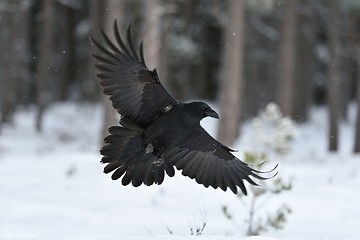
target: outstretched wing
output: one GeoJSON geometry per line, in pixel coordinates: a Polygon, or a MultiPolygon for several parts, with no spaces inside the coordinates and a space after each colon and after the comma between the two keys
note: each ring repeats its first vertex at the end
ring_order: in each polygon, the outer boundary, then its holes
{"type": "Polygon", "coordinates": [[[102,46],[96,39],[91,38],[95,46],[100,50],[101,54],[92,56],[99,62],[95,65],[100,72],[96,75],[100,78],[100,84],[103,88],[103,92],[110,97],[113,107],[124,117],[143,127],[147,126],[163,112],[169,111],[177,102],[165,89],[160,82],[156,70],[149,71],[145,63],[143,53],[142,42],[138,54],[135,50],[131,38],[131,28],[130,23],[127,30],[127,44],[124,43],[118,31],[116,20],[114,26],[114,36],[116,41],[115,45],[101,29],[101,33],[106,45],[102,46]]]}
{"type": "Polygon", "coordinates": [[[236,195],[238,186],[246,196],[247,192],[243,180],[245,180],[253,185],[258,185],[250,177],[263,180],[264,179],[268,179],[257,175],[262,172],[253,169],[230,153],[232,150],[214,139],[203,129],[201,127],[201,130],[192,132],[178,144],[178,146],[163,154],[171,163],[175,165],[178,170],[182,170],[182,174],[196,180],[197,183],[202,184],[206,187],[212,186],[215,189],[219,187],[225,192],[228,186],[236,195]]]}

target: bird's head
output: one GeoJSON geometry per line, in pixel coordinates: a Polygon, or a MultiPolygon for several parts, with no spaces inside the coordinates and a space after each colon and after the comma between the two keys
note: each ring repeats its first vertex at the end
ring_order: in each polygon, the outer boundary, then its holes
{"type": "Polygon", "coordinates": [[[219,119],[219,117],[218,113],[213,110],[209,105],[203,102],[193,102],[186,104],[188,109],[191,111],[192,115],[196,117],[200,120],[206,117],[212,117],[218,119],[219,119]]]}

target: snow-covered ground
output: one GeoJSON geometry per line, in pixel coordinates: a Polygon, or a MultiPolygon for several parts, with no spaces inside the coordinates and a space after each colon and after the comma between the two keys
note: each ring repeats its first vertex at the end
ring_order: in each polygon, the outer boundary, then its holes
{"type": "MultiPolygon", "coordinates": [[[[162,186],[156,186],[135,188],[131,186],[123,187],[119,181],[112,181],[110,177],[102,173],[103,166],[99,162],[101,157],[98,151],[100,144],[101,109],[98,105],[71,104],[56,104],[48,110],[43,124],[44,128],[42,134],[37,134],[34,129],[35,110],[31,109],[20,111],[15,115],[14,126],[4,126],[0,135],[0,239],[83,239],[87,240],[124,239],[134,240],[155,239],[225,239],[230,240],[241,239],[258,240],[281,239],[360,239],[360,156],[352,154],[354,117],[341,126],[340,150],[337,154],[327,152],[327,134],[326,113],[324,109],[313,109],[311,122],[296,127],[297,133],[289,154],[273,159],[269,167],[279,162],[279,177],[287,181],[292,181],[293,189],[285,193],[271,196],[257,213],[264,216],[268,212],[273,212],[284,203],[292,210],[283,229],[277,230],[271,229],[262,236],[245,238],[247,214],[243,202],[230,191],[207,189],[177,172],[174,178],[166,178],[162,186]],[[206,226],[201,236],[190,236],[190,228],[200,228],[205,221],[206,226]],[[226,206],[237,224],[229,221],[223,213],[222,206],[226,206]]],[[[251,139],[251,127],[249,123],[242,129],[243,137],[232,147],[239,149],[238,154],[240,158],[243,152],[257,147],[251,139]]],[[[213,134],[216,130],[217,120],[207,119],[201,124],[213,134]]]]}

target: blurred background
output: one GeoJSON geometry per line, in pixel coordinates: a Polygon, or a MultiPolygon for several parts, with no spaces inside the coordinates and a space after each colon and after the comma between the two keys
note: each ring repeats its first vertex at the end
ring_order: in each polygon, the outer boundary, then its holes
{"type": "MultiPolygon", "coordinates": [[[[238,136],[241,123],[254,116],[270,102],[276,102],[284,114],[297,122],[303,123],[309,120],[309,109],[316,105],[326,105],[329,115],[329,149],[336,151],[338,143],[338,121],[347,121],[349,105],[356,100],[358,89],[359,66],[360,4],[359,0],[327,1],[323,0],[317,1],[295,0],[283,1],[273,0],[229,1],[203,0],[157,0],[147,1],[133,0],[123,1],[109,0],[103,1],[89,0],[1,0],[0,5],[0,107],[1,114],[0,129],[4,124],[11,123],[13,114],[20,108],[36,106],[37,111],[35,128],[41,132],[43,115],[51,104],[67,101],[82,102],[102,102],[106,105],[95,76],[94,61],[89,54],[95,51],[90,44],[89,34],[100,40],[100,27],[111,35],[113,22],[116,18],[120,24],[120,32],[124,33],[128,23],[132,22],[134,39],[137,45],[144,40],[145,56],[150,69],[157,67],[161,81],[178,100],[203,99],[218,103],[221,119],[218,137],[227,144],[232,145],[238,136]]],[[[105,119],[103,130],[113,121],[111,112],[105,119]]],[[[360,151],[360,140],[354,141],[354,151],[360,151]]]]}
{"type": "Polygon", "coordinates": [[[147,236],[139,239],[158,239],[157,235],[179,235],[186,239],[191,235],[237,236],[266,234],[283,239],[358,239],[360,222],[359,194],[360,184],[360,121],[360,43],[360,0],[139,0],[0,0],[0,236],[7,239],[122,239],[121,236],[147,236]],[[168,91],[179,101],[204,100],[219,112],[220,120],[206,118],[201,123],[209,133],[224,143],[238,150],[235,155],[260,170],[271,170],[277,163],[279,174],[269,181],[260,181],[261,187],[248,187],[248,196],[204,187],[177,172],[174,178],[166,178],[162,185],[126,187],[102,173],[100,149],[109,126],[118,124],[119,117],[98,85],[92,53],[97,53],[90,40],[90,35],[102,43],[101,28],[112,38],[114,20],[118,22],[120,34],[125,34],[127,25],[131,22],[134,43],[137,48],[143,39],[146,63],[150,69],[156,68],[162,82],[168,91]]]}

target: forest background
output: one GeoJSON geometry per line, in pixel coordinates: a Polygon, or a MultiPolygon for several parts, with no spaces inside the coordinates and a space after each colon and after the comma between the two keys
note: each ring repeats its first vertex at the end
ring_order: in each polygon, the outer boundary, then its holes
{"type": "MultiPolygon", "coordinates": [[[[276,102],[284,114],[300,124],[309,120],[309,110],[316,105],[325,105],[328,110],[329,131],[328,136],[328,150],[337,151],[339,143],[339,121],[347,121],[349,105],[354,102],[360,103],[359,92],[360,87],[359,74],[360,1],[354,0],[309,1],[305,0],[251,0],[246,1],[230,0],[225,1],[207,0],[153,0],[149,1],[133,0],[1,0],[0,5],[0,129],[5,124],[12,124],[12,116],[19,109],[36,106],[37,112],[35,128],[41,133],[43,115],[52,104],[66,101],[87,102],[101,102],[104,106],[104,124],[102,136],[106,134],[107,127],[116,123],[118,119],[107,98],[103,97],[95,75],[94,60],[89,56],[95,51],[89,39],[89,34],[100,40],[100,27],[111,35],[115,18],[120,24],[120,32],[125,33],[127,24],[131,21],[137,46],[142,38],[144,44],[146,61],[150,68],[157,68],[161,80],[174,97],[182,101],[205,99],[217,105],[221,116],[218,139],[231,146],[240,134],[239,128],[244,121],[253,117],[270,102],[276,102]]],[[[360,151],[360,115],[358,110],[354,148],[355,153],[360,151]]]]}

